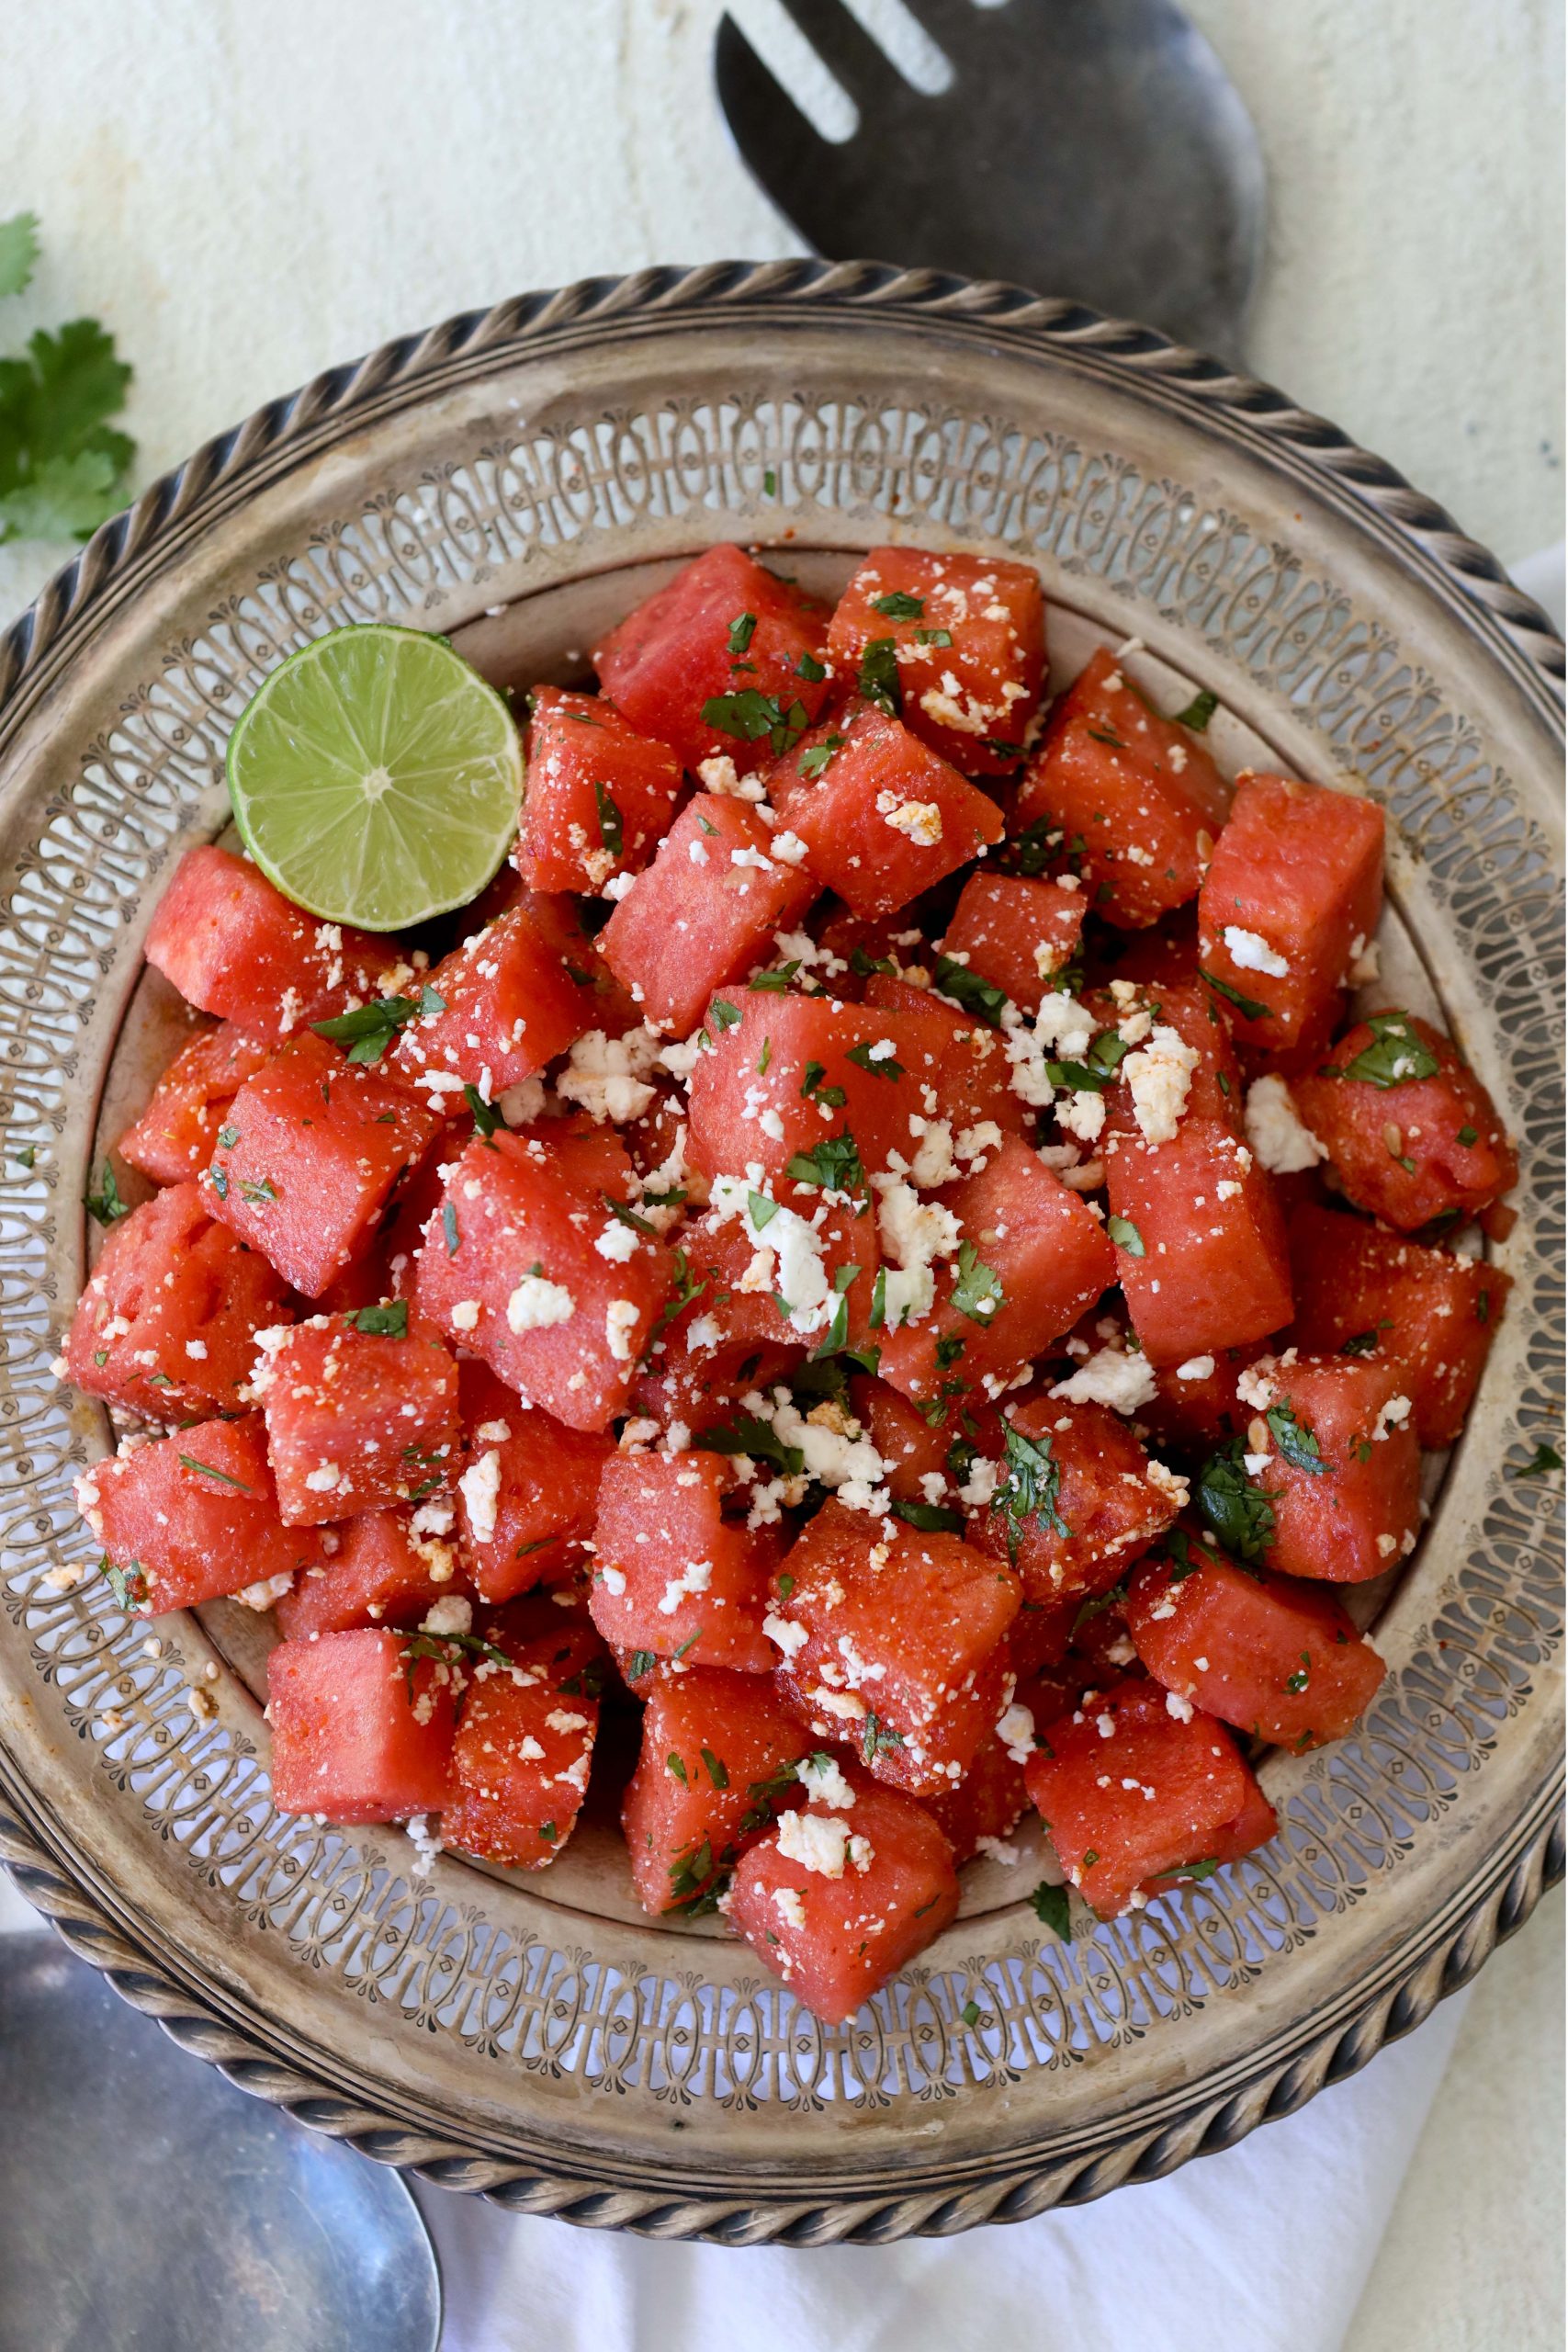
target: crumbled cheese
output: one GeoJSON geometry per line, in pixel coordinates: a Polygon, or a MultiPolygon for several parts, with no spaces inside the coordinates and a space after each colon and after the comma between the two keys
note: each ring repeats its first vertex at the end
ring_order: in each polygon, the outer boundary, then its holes
{"type": "Polygon", "coordinates": [[[958,1217],[939,1204],[923,1202],[910,1184],[896,1177],[878,1177],[878,1231],[885,1257],[892,1261],[885,1276],[886,1327],[890,1332],[925,1318],[934,1303],[933,1264],[958,1252],[962,1237],[958,1217]]]}
{"type": "Polygon", "coordinates": [[[605,1314],[605,1338],[610,1355],[616,1362],[626,1363],[632,1360],[631,1334],[639,1320],[639,1310],[634,1302],[625,1299],[616,1299],[610,1302],[605,1314]]]}
{"type": "Polygon", "coordinates": [[[1122,1067],[1133,1097],[1133,1114],[1143,1130],[1145,1142],[1153,1144],[1169,1143],[1176,1135],[1177,1124],[1185,1110],[1199,1057],[1197,1049],[1162,1022],[1141,1051],[1128,1055],[1122,1067]]]}
{"type": "Polygon", "coordinates": [[[739,777],[733,758],[727,754],[718,754],[698,763],[695,773],[706,790],[717,797],[729,797],[759,803],[765,797],[765,786],[756,776],[739,777]]]}
{"type": "Polygon", "coordinates": [[[518,1336],[529,1330],[554,1327],[572,1318],[577,1305],[570,1290],[540,1275],[526,1274],[510,1295],[506,1311],[509,1329],[518,1336]]]}
{"type": "Polygon", "coordinates": [[[333,1462],[325,1462],[306,1475],[304,1485],[311,1492],[332,1492],[341,1484],[343,1475],[340,1465],[333,1462]]]}
{"type": "Polygon", "coordinates": [[[782,1651],[786,1661],[791,1661],[809,1639],[808,1629],[795,1621],[780,1617],[777,1613],[770,1611],[764,1618],[762,1629],[765,1636],[782,1651]]]}
{"type": "Polygon", "coordinates": [[[1011,1760],[1021,1766],[1030,1762],[1034,1753],[1034,1722],[1031,1709],[1014,1702],[998,1721],[997,1734],[1011,1760]]]}
{"type": "Polygon", "coordinates": [[[1168,1690],[1165,1699],[1166,1711],[1173,1719],[1184,1724],[1190,1723],[1193,1720],[1194,1710],[1190,1701],[1173,1690],[1168,1690]]]}
{"type": "Polygon", "coordinates": [[[824,1753],[812,1754],[796,1765],[796,1777],[807,1792],[809,1801],[849,1809],[854,1804],[854,1792],[833,1758],[824,1753]]]}
{"type": "Polygon", "coordinates": [[[421,1630],[434,1636],[466,1636],[472,1631],[473,1612],[471,1603],[460,1595],[444,1596],[434,1603],[422,1622],[421,1630]]]}
{"type": "Polygon", "coordinates": [[[595,1238],[594,1247],[597,1254],[613,1262],[626,1262],[635,1254],[638,1247],[638,1237],[634,1227],[616,1220],[611,1220],[595,1238]]]}
{"type": "Polygon", "coordinates": [[[1090,1047],[1097,1027],[1093,1014],[1075,998],[1061,990],[1045,993],[1034,1020],[1033,1035],[1036,1045],[1052,1059],[1082,1061],[1090,1047]]]}
{"type": "Polygon", "coordinates": [[[1275,1390],[1260,1362],[1245,1369],[1237,1380],[1236,1390],[1238,1399],[1258,1413],[1265,1413],[1275,1401],[1275,1390]]]}
{"type": "Polygon", "coordinates": [[[451,1322],[455,1329],[461,1331],[470,1331],[476,1329],[479,1320],[480,1302],[475,1299],[457,1301],[449,1310],[451,1322]]]}
{"type": "Polygon", "coordinates": [[[499,1452],[492,1447],[463,1472],[457,1483],[467,1510],[470,1535],[476,1542],[487,1544],[494,1540],[501,1480],[501,1461],[499,1452]]]}
{"type": "Polygon", "coordinates": [[[1151,1401],[1157,1392],[1154,1372],[1144,1355],[1106,1347],[1095,1352],[1065,1381],[1054,1385],[1049,1394],[1070,1402],[1100,1402],[1125,1415],[1131,1415],[1151,1401]]]}
{"type": "Polygon", "coordinates": [[[842,1878],[847,1861],[863,1873],[874,1856],[868,1840],[852,1833],[850,1823],[835,1815],[822,1815],[807,1811],[785,1814],[779,1823],[777,1840],[779,1853],[813,1872],[833,1879],[842,1878]]]}
{"type": "Polygon", "coordinates": [[[1372,1432],[1373,1442],[1386,1441],[1392,1429],[1402,1427],[1408,1421],[1412,1408],[1410,1397],[1401,1395],[1396,1395],[1387,1399],[1381,1408],[1372,1432]]]}
{"type": "Polygon", "coordinates": [[[886,822],[920,846],[935,846],[942,840],[942,820],[940,805],[934,802],[899,801],[895,794],[886,791],[878,794],[876,807],[886,822]]]}
{"type": "Polygon", "coordinates": [[[235,1600],[254,1611],[260,1612],[271,1608],[283,1595],[291,1589],[294,1582],[293,1572],[280,1572],[270,1577],[246,1586],[232,1596],[235,1600]]]}
{"type": "Polygon", "coordinates": [[[1213,1377],[1215,1368],[1215,1361],[1213,1354],[1202,1354],[1189,1359],[1177,1367],[1176,1377],[1182,1380],[1191,1381],[1205,1380],[1213,1377]]]}
{"type": "Polygon", "coordinates": [[[614,1040],[602,1030],[592,1030],[573,1044],[568,1068],[556,1080],[556,1091],[564,1100],[580,1105],[598,1123],[622,1124],[640,1118],[655,1101],[657,1091],[648,1079],[671,1050],[647,1023],[614,1040]]]}
{"type": "Polygon", "coordinates": [[[1226,925],[1223,933],[1224,942],[1235,964],[1241,969],[1259,972],[1273,977],[1285,977],[1291,969],[1288,961],[1270,947],[1268,942],[1258,933],[1236,925],[1226,925]]]}
{"type": "Polygon", "coordinates": [[[807,844],[793,831],[786,830],[773,835],[772,849],[774,860],[790,866],[797,866],[806,860],[807,854],[807,844]]]}
{"type": "Polygon", "coordinates": [[[634,873],[624,872],[611,876],[602,887],[601,895],[615,902],[623,900],[629,895],[637,878],[634,873]]]}
{"type": "Polygon", "coordinates": [[[1285,1080],[1275,1073],[1256,1080],[1248,1090],[1245,1106],[1245,1125],[1248,1143],[1260,1164],[1271,1173],[1283,1174],[1309,1169],[1327,1157],[1326,1148],[1301,1120],[1285,1080]]]}
{"type": "Polygon", "coordinates": [[[803,1929],[806,1923],[804,1907],[800,1892],[793,1887],[779,1887],[773,1891],[772,1899],[784,1925],[795,1931],[803,1929]]]}

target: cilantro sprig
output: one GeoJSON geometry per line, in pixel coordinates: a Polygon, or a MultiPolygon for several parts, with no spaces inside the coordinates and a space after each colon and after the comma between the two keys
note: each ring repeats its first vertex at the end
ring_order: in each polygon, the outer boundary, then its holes
{"type": "MultiPolygon", "coordinates": [[[[41,328],[34,332],[22,354],[0,360],[0,544],[14,538],[85,539],[125,502],[135,444],[111,423],[123,405],[133,370],[118,357],[113,336],[96,320],[80,317],[52,333],[41,328]]],[[[39,253],[36,215],[23,212],[0,222],[0,297],[19,292],[29,283],[39,253]]]]}

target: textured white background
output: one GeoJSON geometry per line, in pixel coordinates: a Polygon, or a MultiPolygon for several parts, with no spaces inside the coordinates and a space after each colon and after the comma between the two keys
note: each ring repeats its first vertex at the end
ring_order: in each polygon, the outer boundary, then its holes
{"type": "MultiPolygon", "coordinates": [[[[708,55],[720,0],[61,0],[27,11],[6,9],[0,76],[0,217],[28,206],[42,215],[47,256],[32,289],[0,313],[0,347],[84,311],[109,322],[138,371],[130,417],[145,480],[274,393],[386,337],[529,287],[651,263],[789,253],[796,244],[734,160],[708,94],[708,55]]],[[[1558,0],[1189,0],[1254,113],[1271,175],[1267,272],[1247,354],[1252,366],[1394,462],[1509,563],[1562,537],[1562,8],[1558,0]]],[[[1562,1902],[1557,1896],[1484,1974],[1345,2346],[1352,2352],[1545,2352],[1561,2342],[1562,1902]]],[[[0,548],[0,625],[34,593],[62,550],[0,548]]],[[[1111,2202],[1135,2233],[1146,2190],[1111,2202]]],[[[738,0],[737,14],[762,27],[772,0],[738,0]]]]}

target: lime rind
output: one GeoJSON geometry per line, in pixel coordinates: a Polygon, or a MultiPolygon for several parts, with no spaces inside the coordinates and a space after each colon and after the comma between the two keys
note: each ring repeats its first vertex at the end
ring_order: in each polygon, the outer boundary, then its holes
{"type": "Polygon", "coordinates": [[[443,639],[388,624],[362,624],[335,630],[300,648],[262,684],[232,730],[226,757],[231,800],[244,845],[263,873],[297,905],[316,916],[374,933],[400,930],[468,903],[495,876],[517,832],[523,791],[523,756],[517,730],[505,702],[443,639]]]}

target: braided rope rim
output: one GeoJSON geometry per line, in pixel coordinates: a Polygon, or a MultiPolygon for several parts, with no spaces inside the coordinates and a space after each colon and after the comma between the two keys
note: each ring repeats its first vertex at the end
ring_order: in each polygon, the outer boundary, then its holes
{"type": "MultiPolygon", "coordinates": [[[[0,718],[17,718],[64,664],[107,605],[133,593],[140,575],[254,490],[344,434],[539,347],[653,325],[795,308],[961,322],[1142,390],[1217,424],[1305,478],[1415,562],[1428,587],[1459,605],[1538,707],[1551,706],[1565,651],[1547,616],[1442,508],[1323,418],[1152,330],[1010,286],[874,263],[789,261],[655,268],[524,295],[453,319],[321,374],[209,442],[98,530],[0,639],[0,718]]],[[[1101,2153],[1043,2169],[1026,2165],[953,2192],[754,2202],[592,2186],[562,2169],[522,2168],[421,2132],[282,2062],[121,1928],[110,1900],[80,1880],[41,1831],[0,1801],[0,1864],[74,1953],[103,1972],[119,1995],[240,2086],[376,2159],[411,2169],[438,2186],[484,2194],[511,2210],[653,2236],[746,2244],[874,2244],[1020,2219],[1169,2173],[1192,2156],[1234,2145],[1261,2122],[1295,2111],[1321,2088],[1355,2072],[1467,1982],[1565,1871],[1561,1767],[1523,1808],[1517,1832],[1465,1895],[1463,1909],[1419,1927],[1382,1985],[1349,2015],[1339,2014],[1237,2086],[1198,2094],[1176,2118],[1124,2131],[1101,2153]]]]}

